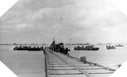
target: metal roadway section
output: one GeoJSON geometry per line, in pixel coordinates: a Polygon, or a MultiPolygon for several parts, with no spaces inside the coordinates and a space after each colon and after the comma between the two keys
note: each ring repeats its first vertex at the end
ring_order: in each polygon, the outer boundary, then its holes
{"type": "Polygon", "coordinates": [[[80,61],[73,58],[67,56],[60,53],[57,53],[52,51],[48,49],[46,49],[44,50],[45,58],[45,69],[46,77],[103,77],[101,76],[105,77],[109,77],[114,71],[107,69],[106,69],[102,67],[97,66],[93,64],[87,63],[84,64],[84,63],[80,61]]]}

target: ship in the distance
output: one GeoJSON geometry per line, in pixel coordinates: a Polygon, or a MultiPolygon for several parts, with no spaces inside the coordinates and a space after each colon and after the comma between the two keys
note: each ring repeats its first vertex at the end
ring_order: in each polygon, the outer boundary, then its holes
{"type": "Polygon", "coordinates": [[[113,46],[110,45],[105,47],[108,49],[116,49],[116,47],[112,45],[113,46]]]}
{"type": "Polygon", "coordinates": [[[94,45],[89,45],[87,46],[83,47],[85,46],[80,46],[74,47],[74,50],[90,50],[95,51],[100,49],[98,47],[94,47],[94,45]]]}

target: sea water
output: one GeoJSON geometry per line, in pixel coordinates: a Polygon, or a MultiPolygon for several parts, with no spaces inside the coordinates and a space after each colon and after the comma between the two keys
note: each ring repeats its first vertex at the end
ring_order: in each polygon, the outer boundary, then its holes
{"type": "Polygon", "coordinates": [[[37,51],[36,52],[30,51],[32,52],[28,51],[15,51],[12,49],[16,46],[12,45],[0,45],[0,60],[11,70],[19,77],[45,77],[45,71],[44,58],[43,51],[37,51]]]}
{"type": "MultiPolygon", "coordinates": [[[[32,51],[31,52],[29,51],[14,51],[13,49],[14,45],[0,45],[0,60],[8,67],[17,75],[19,76],[17,77],[45,77],[45,73],[44,69],[45,71],[44,58],[43,51],[34,51],[36,52],[32,51]]],[[[72,46],[67,46],[69,47],[71,51],[69,51],[69,54],[72,56],[79,58],[83,56],[85,56],[87,59],[87,61],[93,62],[103,65],[112,67],[110,66],[113,66],[119,64],[121,64],[127,60],[127,48],[126,44],[124,47],[118,47],[115,49],[107,50],[105,45],[98,45],[99,49],[98,51],[88,51],[84,50],[80,51],[72,49],[76,46],[74,45],[70,45],[72,46]]]]}
{"type": "Polygon", "coordinates": [[[125,44],[124,47],[116,47],[116,49],[106,49],[106,46],[104,45],[95,45],[95,47],[99,47],[99,50],[98,51],[94,51],[90,50],[92,51],[84,50],[74,50],[73,48],[77,46],[72,45],[74,46],[69,47],[71,46],[68,47],[72,50],[68,53],[71,53],[69,54],[75,57],[79,58],[83,56],[85,56],[87,59],[87,61],[93,62],[103,65],[107,65],[112,66],[116,65],[121,64],[126,61],[127,61],[127,47],[125,44]]]}

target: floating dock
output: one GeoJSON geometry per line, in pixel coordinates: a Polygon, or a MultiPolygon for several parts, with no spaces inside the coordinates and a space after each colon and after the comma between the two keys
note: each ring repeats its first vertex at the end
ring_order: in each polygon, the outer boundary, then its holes
{"type": "Polygon", "coordinates": [[[112,69],[101,65],[96,63],[90,62],[87,61],[82,58],[83,59],[80,59],[70,56],[59,53],[57,53],[47,48],[44,50],[45,60],[45,77],[110,77],[110,76],[115,70],[116,69],[112,69]]]}

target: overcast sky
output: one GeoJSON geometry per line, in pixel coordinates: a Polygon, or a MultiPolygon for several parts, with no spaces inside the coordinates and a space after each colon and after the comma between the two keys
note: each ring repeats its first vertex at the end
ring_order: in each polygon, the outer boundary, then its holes
{"type": "Polygon", "coordinates": [[[18,0],[18,2],[10,9],[0,18],[0,42],[7,43],[15,42],[22,43],[49,43],[51,42],[53,37],[59,42],[69,42],[70,37],[72,40],[72,42],[87,42],[94,43],[121,42],[127,42],[127,17],[115,6],[108,0],[18,0]]]}

